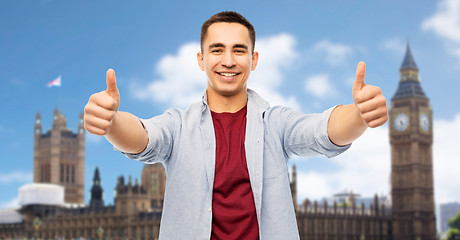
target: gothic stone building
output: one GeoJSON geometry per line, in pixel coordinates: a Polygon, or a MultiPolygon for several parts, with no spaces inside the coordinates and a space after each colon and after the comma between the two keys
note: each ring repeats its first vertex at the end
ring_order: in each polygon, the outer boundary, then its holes
{"type": "MultiPolygon", "coordinates": [[[[157,239],[159,231],[160,220],[161,216],[162,204],[158,199],[164,195],[164,190],[165,176],[164,169],[159,165],[146,165],[143,170],[142,178],[151,181],[147,182],[138,183],[137,178],[133,184],[130,176],[125,184],[124,176],[120,176],[117,183],[116,190],[115,202],[114,206],[104,206],[103,195],[103,190],[100,184],[100,177],[99,170],[96,168],[93,180],[93,185],[91,189],[91,196],[89,206],[81,207],[58,207],[51,209],[47,212],[41,209],[31,215],[35,215],[41,214],[41,226],[39,230],[40,236],[46,239],[60,237],[66,239],[74,238],[82,236],[93,239],[157,239]],[[147,187],[153,185],[159,187],[153,192],[146,191],[147,187]]],[[[33,236],[35,233],[35,229],[29,229],[27,236],[33,236]]],[[[34,219],[30,219],[30,221],[33,224],[34,219]]]]}
{"type": "Polygon", "coordinates": [[[34,183],[48,183],[57,184],[63,186],[65,190],[65,202],[69,203],[84,204],[84,184],[85,152],[85,132],[83,126],[83,114],[80,115],[77,133],[74,133],[67,128],[65,116],[55,109],[53,116],[52,128],[47,133],[42,134],[41,114],[37,113],[35,122],[34,141],[34,183]]]}
{"type": "Polygon", "coordinates": [[[145,165],[142,174],[143,183],[139,183],[136,178],[134,184],[130,176],[126,183],[123,176],[119,176],[115,190],[114,206],[104,206],[103,193],[99,171],[96,167],[93,179],[90,202],[88,206],[67,204],[59,205],[29,204],[21,207],[18,212],[24,216],[22,221],[0,225],[0,239],[4,239],[20,237],[39,237],[45,239],[75,239],[81,237],[92,239],[146,239],[153,240],[158,238],[166,176],[162,165],[145,165]],[[157,188],[153,191],[145,191],[149,189],[157,188]]]}
{"type": "MultiPolygon", "coordinates": [[[[400,79],[398,88],[391,100],[390,116],[391,174],[391,191],[392,207],[380,203],[376,195],[371,206],[357,205],[352,196],[347,204],[310,202],[306,199],[302,205],[296,205],[297,192],[297,183],[295,166],[292,173],[291,187],[300,235],[301,239],[316,240],[362,239],[389,240],[436,240],[434,200],[432,153],[433,131],[431,106],[421,87],[418,70],[408,45],[400,71],[400,79]]],[[[23,206],[19,211],[25,216],[23,221],[0,225],[0,234],[8,237],[19,236],[53,238],[57,237],[70,238],[82,236],[89,238],[118,239],[157,239],[165,185],[165,170],[159,165],[146,165],[142,172],[141,182],[132,183],[131,177],[126,184],[123,176],[119,177],[117,185],[114,206],[104,206],[99,170],[95,171],[89,206],[79,206],[75,207],[32,205],[23,206]]],[[[59,184],[65,187],[65,201],[72,203],[83,203],[83,193],[84,135],[81,121],[77,135],[72,133],[65,127],[65,118],[56,111],[52,130],[46,134],[41,134],[40,114],[37,114],[35,129],[34,181],[59,184]]]]}

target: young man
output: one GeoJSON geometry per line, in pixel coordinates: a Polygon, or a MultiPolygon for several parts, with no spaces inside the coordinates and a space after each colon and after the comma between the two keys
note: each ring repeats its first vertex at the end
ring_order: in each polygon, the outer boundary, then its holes
{"type": "Polygon", "coordinates": [[[207,75],[207,88],[202,101],[189,106],[186,110],[170,109],[163,114],[147,120],[141,120],[126,112],[117,111],[120,99],[113,70],[107,70],[107,89],[91,96],[85,108],[85,127],[88,132],[104,136],[118,149],[130,158],[149,163],[163,163],[167,173],[167,183],[159,239],[299,239],[290,189],[287,160],[292,156],[305,156],[313,154],[321,154],[332,158],[344,151],[369,127],[378,127],[388,120],[386,101],[379,87],[364,84],[365,65],[362,61],[358,64],[355,82],[352,89],[354,104],[337,106],[319,114],[303,114],[284,107],[271,107],[253,91],[247,88],[247,81],[251,71],[256,70],[259,54],[254,50],[255,40],[254,28],[244,17],[234,12],[222,12],[213,16],[202,25],[201,50],[197,55],[198,65],[207,75]]]}

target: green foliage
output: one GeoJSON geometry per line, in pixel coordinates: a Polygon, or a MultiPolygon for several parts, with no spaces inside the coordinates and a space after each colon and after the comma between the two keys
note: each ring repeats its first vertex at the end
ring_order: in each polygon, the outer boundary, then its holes
{"type": "Polygon", "coordinates": [[[460,239],[460,230],[456,228],[453,228],[449,229],[449,230],[447,234],[447,238],[444,240],[455,240],[460,239]]]}
{"type": "Polygon", "coordinates": [[[447,238],[443,239],[446,240],[455,240],[460,239],[460,212],[458,212],[456,216],[453,218],[449,219],[448,224],[450,228],[447,234],[447,238]]]}
{"type": "Polygon", "coordinates": [[[450,227],[451,228],[459,229],[460,231],[460,212],[458,212],[456,216],[453,218],[449,219],[448,224],[450,227]]]}

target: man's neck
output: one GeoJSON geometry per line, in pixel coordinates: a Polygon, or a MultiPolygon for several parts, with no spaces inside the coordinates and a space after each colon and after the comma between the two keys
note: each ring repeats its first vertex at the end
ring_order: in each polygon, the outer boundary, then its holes
{"type": "Polygon", "coordinates": [[[239,94],[231,96],[224,96],[217,93],[213,91],[208,88],[207,93],[207,99],[210,110],[214,112],[219,113],[226,112],[233,113],[237,112],[247,105],[247,91],[241,91],[239,94]]]}

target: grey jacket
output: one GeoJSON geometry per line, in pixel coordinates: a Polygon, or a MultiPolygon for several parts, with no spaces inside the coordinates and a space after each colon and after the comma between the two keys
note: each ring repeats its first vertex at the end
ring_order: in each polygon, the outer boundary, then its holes
{"type": "MultiPolygon", "coordinates": [[[[163,114],[146,120],[140,119],[148,132],[149,141],[145,150],[138,154],[126,154],[129,158],[151,164],[160,162],[164,165],[167,176],[166,189],[160,231],[160,239],[168,240],[179,239],[210,239],[212,219],[212,199],[214,176],[216,144],[212,119],[205,94],[202,101],[189,106],[186,110],[170,109],[163,114]]],[[[298,231],[289,182],[288,161],[291,156],[308,156],[320,154],[333,158],[350,147],[339,147],[332,143],[327,136],[327,124],[332,108],[320,114],[303,114],[284,107],[270,107],[266,101],[253,91],[248,88],[247,120],[245,146],[247,165],[254,197],[261,239],[299,239],[298,231]]]]}

